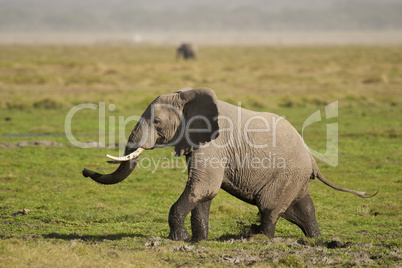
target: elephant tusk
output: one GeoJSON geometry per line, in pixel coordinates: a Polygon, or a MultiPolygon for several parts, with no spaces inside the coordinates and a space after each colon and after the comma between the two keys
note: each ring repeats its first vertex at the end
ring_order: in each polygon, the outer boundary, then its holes
{"type": "Polygon", "coordinates": [[[106,156],[114,160],[116,160],[111,163],[116,163],[116,161],[119,162],[128,161],[139,156],[144,150],[143,148],[138,148],[137,150],[133,152],[128,155],[122,156],[123,157],[118,157],[112,156],[108,154],[106,154],[106,156]]]}

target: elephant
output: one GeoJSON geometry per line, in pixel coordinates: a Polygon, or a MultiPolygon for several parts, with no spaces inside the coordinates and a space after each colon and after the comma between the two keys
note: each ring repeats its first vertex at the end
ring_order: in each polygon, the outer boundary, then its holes
{"type": "Polygon", "coordinates": [[[195,59],[196,57],[196,48],[190,43],[182,43],[177,49],[176,58],[179,59],[181,55],[185,60],[191,59],[195,59]]]}
{"type": "Polygon", "coordinates": [[[176,156],[186,156],[188,171],[188,179],[184,191],[170,209],[168,219],[170,230],[168,238],[174,240],[190,240],[196,242],[208,239],[210,203],[220,189],[250,204],[257,205],[261,219],[260,232],[269,237],[274,237],[277,220],[282,217],[299,227],[307,237],[321,236],[315,214],[315,208],[309,190],[309,180],[317,178],[325,184],[337,190],[354,194],[361,197],[375,196],[362,191],[352,190],[338,186],[326,179],[320,171],[317,164],[301,136],[289,122],[276,114],[255,112],[218,100],[213,90],[209,88],[184,88],[173,93],[159,96],[148,106],[130,134],[122,157],[107,156],[113,159],[112,163],[119,163],[118,169],[109,174],[100,174],[87,169],[82,170],[83,175],[101,184],[113,184],[123,181],[134,169],[142,152],[163,147],[174,147],[176,156]],[[191,211],[191,236],[184,226],[184,220],[191,211]]]}

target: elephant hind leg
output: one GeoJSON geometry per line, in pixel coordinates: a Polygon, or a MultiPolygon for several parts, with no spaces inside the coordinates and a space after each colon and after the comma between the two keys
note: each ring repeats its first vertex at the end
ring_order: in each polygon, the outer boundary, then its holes
{"type": "Polygon", "coordinates": [[[276,224],[279,217],[278,213],[272,210],[260,208],[259,209],[261,217],[261,221],[260,232],[266,235],[267,237],[272,238],[274,237],[276,224]]]}
{"type": "Polygon", "coordinates": [[[274,237],[276,224],[278,219],[285,213],[301,193],[307,191],[308,184],[305,184],[303,179],[293,179],[292,175],[282,174],[278,174],[278,178],[281,178],[282,184],[278,188],[278,184],[272,183],[265,186],[262,190],[259,197],[256,201],[261,215],[261,232],[270,237],[274,237]]]}
{"type": "Polygon", "coordinates": [[[303,232],[306,236],[311,237],[316,237],[321,235],[320,230],[317,223],[315,215],[315,210],[314,206],[313,201],[309,193],[302,198],[288,208],[282,216],[282,217],[291,222],[297,225],[303,232]]]}
{"type": "Polygon", "coordinates": [[[281,196],[274,198],[275,202],[263,202],[257,205],[259,209],[261,217],[261,224],[260,231],[270,238],[274,237],[276,224],[279,218],[287,209],[290,205],[294,197],[289,198],[292,193],[284,191],[281,196]]]}

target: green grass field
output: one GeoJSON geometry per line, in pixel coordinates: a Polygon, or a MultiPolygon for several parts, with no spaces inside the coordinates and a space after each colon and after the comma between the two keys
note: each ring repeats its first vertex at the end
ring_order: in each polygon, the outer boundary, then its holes
{"type": "Polygon", "coordinates": [[[401,168],[402,160],[402,46],[363,47],[201,47],[196,61],[176,61],[174,47],[137,46],[0,46],[0,267],[134,267],[185,266],[219,267],[253,265],[257,267],[278,266],[402,266],[401,168]],[[181,159],[172,158],[172,165],[155,170],[151,159],[171,158],[172,148],[147,151],[143,155],[151,165],[138,168],[122,183],[111,186],[102,186],[80,175],[84,166],[104,173],[116,168],[105,163],[104,153],[119,155],[119,150],[108,146],[126,138],[136,122],[129,122],[123,132],[117,131],[118,118],[125,120],[134,115],[140,115],[156,96],[174,91],[185,86],[213,88],[219,99],[253,110],[273,112],[284,116],[301,132],[303,122],[316,111],[320,109],[324,120],[306,128],[304,134],[305,142],[316,151],[325,152],[327,123],[339,123],[339,166],[333,167],[318,161],[322,173],[335,184],[354,189],[381,191],[374,198],[365,199],[333,190],[317,180],[309,183],[323,237],[308,240],[297,227],[283,220],[278,221],[275,239],[271,240],[262,235],[248,235],[258,221],[257,209],[221,191],[213,201],[211,206],[209,241],[194,245],[166,240],[169,230],[167,220],[170,207],[180,195],[186,183],[186,175],[181,159]],[[99,109],[81,109],[72,119],[72,131],[79,142],[99,141],[99,111],[103,101],[106,106],[104,132],[105,147],[84,149],[73,146],[65,136],[65,118],[71,108],[82,103],[95,103],[99,109]],[[324,107],[336,100],[339,104],[339,116],[325,121],[324,107]],[[332,241],[339,241],[344,247],[331,248],[326,245],[332,241]],[[34,145],[44,140],[55,144],[34,145]],[[30,210],[30,214],[17,213],[25,208],[30,210]],[[116,109],[107,109],[113,103],[116,109]]]}

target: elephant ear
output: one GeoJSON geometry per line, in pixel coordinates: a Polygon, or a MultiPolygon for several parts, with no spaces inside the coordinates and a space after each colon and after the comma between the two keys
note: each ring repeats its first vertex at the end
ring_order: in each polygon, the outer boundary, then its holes
{"type": "Polygon", "coordinates": [[[214,90],[207,88],[200,88],[196,89],[188,88],[184,88],[174,93],[179,94],[179,98],[182,102],[183,116],[180,128],[180,139],[175,146],[175,152],[177,156],[189,154],[195,149],[199,148],[199,146],[217,138],[219,134],[218,117],[219,114],[218,109],[218,102],[214,90]]]}

